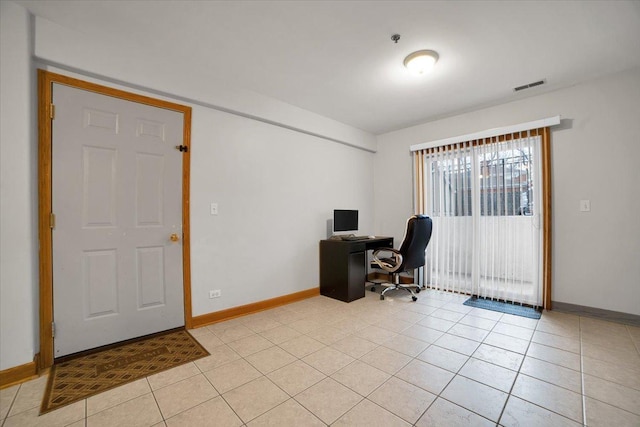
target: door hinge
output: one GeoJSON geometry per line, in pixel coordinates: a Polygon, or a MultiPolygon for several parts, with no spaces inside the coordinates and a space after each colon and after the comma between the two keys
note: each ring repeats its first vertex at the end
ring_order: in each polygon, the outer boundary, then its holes
{"type": "Polygon", "coordinates": [[[55,106],[52,102],[50,105],[50,119],[55,119],[55,106]]]}
{"type": "Polygon", "coordinates": [[[174,147],[181,152],[188,152],[188,146],[182,145],[177,145],[179,146],[174,147]]]}
{"type": "Polygon", "coordinates": [[[55,214],[51,212],[49,217],[50,221],[50,228],[53,229],[55,228],[55,214]]]}
{"type": "Polygon", "coordinates": [[[51,322],[51,329],[52,337],[55,337],[55,322],[51,322]]]}

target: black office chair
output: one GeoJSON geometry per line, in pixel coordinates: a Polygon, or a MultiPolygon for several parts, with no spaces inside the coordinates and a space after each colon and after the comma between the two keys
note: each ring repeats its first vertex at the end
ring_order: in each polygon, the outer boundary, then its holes
{"type": "MultiPolygon", "coordinates": [[[[384,300],[385,293],[391,290],[404,289],[412,294],[412,300],[417,301],[417,295],[415,294],[420,292],[420,286],[416,284],[399,284],[400,273],[409,271],[425,265],[425,254],[426,248],[430,240],[432,232],[432,219],[425,215],[414,215],[408,219],[404,238],[399,250],[391,248],[382,248],[374,251],[372,264],[384,270],[390,274],[392,279],[390,283],[382,283],[378,284],[386,287],[380,295],[380,299],[384,300]],[[385,255],[391,253],[391,256],[383,257],[385,255]]],[[[370,291],[376,291],[375,284],[370,291]]]]}

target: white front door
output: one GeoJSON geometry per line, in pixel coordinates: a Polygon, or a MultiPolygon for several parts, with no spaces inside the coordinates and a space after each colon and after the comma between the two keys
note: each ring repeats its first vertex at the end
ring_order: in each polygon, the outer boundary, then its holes
{"type": "Polygon", "coordinates": [[[54,358],[184,325],[182,238],[182,153],[175,148],[183,142],[183,113],[137,103],[55,83],[53,87],[53,100],[55,115],[52,125],[52,210],[55,216],[55,226],[53,230],[53,284],[54,358]]]}

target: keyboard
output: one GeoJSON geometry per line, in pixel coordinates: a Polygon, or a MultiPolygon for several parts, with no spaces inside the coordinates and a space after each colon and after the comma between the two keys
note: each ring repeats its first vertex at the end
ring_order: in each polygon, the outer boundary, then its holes
{"type": "Polygon", "coordinates": [[[344,241],[352,241],[367,240],[370,238],[367,236],[343,236],[340,238],[344,241]]]}

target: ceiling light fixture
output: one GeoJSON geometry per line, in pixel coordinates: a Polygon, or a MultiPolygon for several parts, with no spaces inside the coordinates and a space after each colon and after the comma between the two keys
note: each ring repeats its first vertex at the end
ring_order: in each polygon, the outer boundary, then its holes
{"type": "Polygon", "coordinates": [[[438,53],[432,50],[421,50],[412,53],[405,58],[404,62],[404,66],[412,72],[416,74],[423,74],[431,70],[438,60],[439,56],[438,53]]]}

